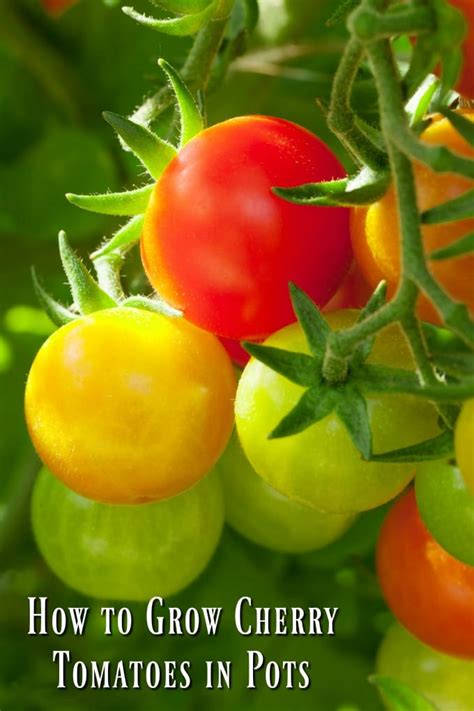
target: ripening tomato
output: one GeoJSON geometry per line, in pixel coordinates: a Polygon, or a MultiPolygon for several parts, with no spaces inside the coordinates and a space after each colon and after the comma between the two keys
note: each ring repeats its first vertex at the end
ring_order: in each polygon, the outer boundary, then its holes
{"type": "MultiPolygon", "coordinates": [[[[472,711],[474,695],[474,662],[456,658],[440,653],[425,645],[410,634],[400,624],[395,624],[389,629],[378,651],[376,670],[377,674],[393,678],[405,684],[424,696],[435,705],[436,711],[472,711]]],[[[390,710],[394,707],[387,705],[390,710]]]]}
{"type": "Polygon", "coordinates": [[[26,388],[26,416],[31,438],[42,460],[51,471],[75,491],[92,499],[109,503],[138,503],[172,496],[190,487],[210,470],[224,449],[232,430],[233,421],[232,404],[235,388],[235,377],[230,359],[217,339],[185,321],[131,308],[121,308],[101,311],[80,318],[56,331],[41,348],[32,365],[26,388]]]}
{"type": "Polygon", "coordinates": [[[221,338],[219,339],[229,355],[232,360],[237,366],[244,367],[250,358],[249,354],[242,346],[238,340],[234,340],[225,338],[221,338]]]}
{"type": "Polygon", "coordinates": [[[410,490],[392,507],[382,527],[377,548],[377,571],[384,596],[393,613],[408,630],[423,642],[442,652],[455,656],[474,658],[474,567],[459,561],[446,552],[434,539],[423,524],[417,508],[414,489],[410,490]]]}
{"type": "Polygon", "coordinates": [[[238,438],[234,434],[215,468],[219,475],[223,486],[225,506],[225,518],[227,523],[242,535],[255,543],[277,551],[288,553],[301,553],[322,548],[340,537],[354,520],[354,516],[346,514],[326,514],[287,498],[272,488],[256,473],[242,451],[238,438]]]}
{"type": "Polygon", "coordinates": [[[166,597],[183,589],[199,575],[208,563],[219,541],[223,523],[223,503],[221,487],[216,476],[208,476],[186,492],[167,500],[145,504],[141,506],[104,504],[86,499],[72,491],[44,469],[36,480],[32,500],[32,526],[38,546],[48,565],[63,582],[82,593],[95,597],[111,599],[147,600],[155,595],[166,597]]]}
{"type": "Polygon", "coordinates": [[[59,15],[70,7],[74,5],[79,0],[42,0],[43,6],[48,13],[52,15],[59,15]]]}
{"type": "Polygon", "coordinates": [[[232,119],[208,128],[188,143],[170,163],[156,184],[146,212],[141,251],[145,269],[153,286],[169,303],[183,311],[186,318],[200,327],[227,338],[258,340],[295,319],[287,290],[290,280],[306,291],[322,307],[336,291],[351,261],[351,249],[348,228],[349,211],[345,208],[336,208],[295,205],[273,194],[272,186],[288,187],[311,181],[330,180],[344,175],[343,169],[327,147],[306,129],[284,120],[261,116],[246,116],[232,119]]]}
{"type": "MultiPolygon", "coordinates": [[[[278,439],[268,439],[269,434],[297,403],[304,391],[302,387],[291,382],[257,360],[251,359],[245,368],[239,382],[235,406],[237,431],[245,453],[256,472],[272,487],[290,499],[329,513],[347,513],[364,511],[385,503],[402,491],[415,474],[411,463],[398,464],[363,461],[344,425],[336,415],[332,413],[298,434],[278,439]]],[[[408,446],[434,436],[438,431],[436,411],[430,403],[409,396],[369,395],[367,400],[375,453],[408,446]]],[[[398,326],[390,326],[378,334],[368,362],[408,369],[414,368],[414,364],[407,342],[398,326]]],[[[266,340],[265,344],[288,350],[308,353],[308,345],[300,325],[296,323],[281,330],[266,340]]],[[[358,311],[343,310],[324,315],[333,330],[350,327],[360,315],[358,311]]]]}
{"type": "MultiPolygon", "coordinates": [[[[400,238],[397,205],[394,187],[392,185],[382,199],[372,205],[353,209],[351,220],[351,231],[354,254],[365,278],[373,288],[383,279],[387,280],[390,296],[395,292],[400,276],[400,238]]],[[[461,195],[473,187],[473,181],[458,175],[432,172],[427,166],[415,163],[416,188],[420,210],[424,211],[461,195]]],[[[474,271],[474,256],[469,255],[453,259],[427,262],[432,272],[452,297],[468,305],[469,309],[474,313],[474,291],[472,283],[472,275],[474,271]]],[[[428,254],[436,249],[447,246],[474,229],[474,218],[449,223],[423,226],[422,231],[425,249],[428,254]]],[[[474,148],[458,134],[446,118],[436,118],[422,135],[422,140],[432,145],[445,145],[457,153],[474,158],[474,148]]],[[[434,322],[439,322],[439,316],[425,296],[419,298],[418,311],[421,318],[434,322]]],[[[463,110],[463,115],[474,122],[474,112],[463,110]]]]}
{"type": "Polygon", "coordinates": [[[463,477],[472,494],[474,495],[474,399],[470,399],[464,404],[459,417],[456,423],[455,434],[455,446],[456,458],[463,477]]]}

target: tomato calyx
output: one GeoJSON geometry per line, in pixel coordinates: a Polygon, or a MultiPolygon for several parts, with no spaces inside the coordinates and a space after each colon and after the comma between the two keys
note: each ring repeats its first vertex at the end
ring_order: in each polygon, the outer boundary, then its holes
{"type": "Polygon", "coordinates": [[[221,19],[229,14],[231,6],[228,0],[212,0],[204,4],[196,1],[189,3],[186,12],[183,12],[184,7],[172,3],[170,8],[166,0],[162,0],[159,4],[168,9],[174,11],[179,9],[179,14],[175,17],[164,19],[160,19],[148,16],[138,12],[131,7],[123,7],[122,9],[125,14],[140,24],[161,33],[179,37],[195,35],[200,29],[210,21],[214,19],[221,19]]]}

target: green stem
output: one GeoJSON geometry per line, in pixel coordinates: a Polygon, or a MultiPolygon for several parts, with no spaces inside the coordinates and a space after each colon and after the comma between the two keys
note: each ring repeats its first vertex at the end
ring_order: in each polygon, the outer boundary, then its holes
{"type": "Polygon", "coordinates": [[[99,287],[116,301],[120,301],[126,297],[122,287],[120,275],[123,259],[121,255],[116,252],[94,259],[94,266],[97,276],[99,287]]]}
{"type": "Polygon", "coordinates": [[[10,492],[7,498],[7,503],[0,522],[0,559],[4,567],[9,560],[13,560],[22,538],[29,529],[29,503],[35,478],[40,466],[40,463],[30,445],[28,445],[15,468],[10,492]]]}

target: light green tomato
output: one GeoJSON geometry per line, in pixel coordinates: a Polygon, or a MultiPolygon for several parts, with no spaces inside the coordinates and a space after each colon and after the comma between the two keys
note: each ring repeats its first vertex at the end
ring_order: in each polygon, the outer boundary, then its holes
{"type": "Polygon", "coordinates": [[[474,399],[470,399],[464,403],[461,413],[456,423],[455,434],[455,451],[457,461],[467,485],[474,495],[474,399]]]}
{"type": "MultiPolygon", "coordinates": [[[[268,435],[295,405],[305,390],[252,358],[244,370],[238,386],[235,406],[237,430],[245,453],[255,470],[271,486],[290,499],[329,513],[348,513],[368,510],[386,502],[401,492],[414,476],[413,464],[364,462],[339,418],[333,413],[296,435],[269,441],[268,435]]],[[[436,411],[428,402],[408,396],[394,395],[371,395],[366,398],[373,437],[373,448],[376,453],[405,447],[432,437],[439,432],[436,411]]],[[[369,362],[407,369],[413,368],[413,361],[405,339],[397,325],[383,330],[377,337],[369,362]]],[[[309,352],[300,324],[292,324],[271,336],[265,344],[293,351],[309,352]]],[[[342,310],[325,315],[333,330],[350,326],[357,319],[358,311],[342,310]]]]}
{"type": "Polygon", "coordinates": [[[454,557],[469,565],[474,566],[474,496],[468,488],[459,468],[445,462],[426,462],[419,467],[415,480],[416,498],[420,514],[426,526],[432,535],[443,548],[454,557]]]}
{"type": "MultiPolygon", "coordinates": [[[[437,711],[474,711],[474,662],[452,657],[438,652],[425,645],[412,636],[401,626],[397,624],[390,628],[383,641],[379,650],[377,660],[377,673],[384,676],[389,676],[402,682],[421,694],[434,704],[437,711]]],[[[387,702],[387,709],[393,710],[387,702]]]]}
{"type": "Polygon", "coordinates": [[[302,553],[321,548],[339,538],[347,529],[354,519],[352,515],[325,514],[291,500],[274,490],[256,473],[246,458],[234,433],[216,468],[223,484],[226,521],[243,536],[258,544],[277,551],[288,553],[302,553]]]}
{"type": "Polygon", "coordinates": [[[39,549],[53,572],[66,584],[87,595],[100,598],[132,600],[147,600],[155,595],[167,597],[185,588],[203,571],[217,546],[223,525],[223,503],[221,486],[217,476],[207,476],[193,487],[178,496],[158,502],[138,505],[114,505],[99,503],[82,497],[69,489],[43,468],[36,482],[32,502],[32,525],[39,549]]]}

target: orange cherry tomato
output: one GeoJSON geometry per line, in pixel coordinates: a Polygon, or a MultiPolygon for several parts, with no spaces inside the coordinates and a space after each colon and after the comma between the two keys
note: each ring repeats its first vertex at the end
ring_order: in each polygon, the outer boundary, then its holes
{"type": "MultiPolygon", "coordinates": [[[[367,207],[354,208],[351,217],[351,231],[354,254],[364,277],[373,288],[383,279],[387,280],[390,297],[395,292],[400,276],[400,237],[396,197],[393,184],[382,199],[367,207]]],[[[435,173],[426,166],[416,163],[415,168],[416,189],[420,210],[424,211],[461,195],[473,187],[473,181],[458,175],[435,173]]],[[[472,277],[474,270],[474,257],[469,255],[457,258],[429,262],[429,266],[435,276],[452,297],[466,304],[474,314],[474,291],[472,277]]],[[[448,223],[422,226],[422,231],[425,249],[427,254],[439,248],[447,246],[474,229],[474,218],[448,223]]],[[[458,134],[446,118],[436,118],[422,136],[422,140],[432,145],[443,145],[460,154],[474,158],[474,148],[458,134]]],[[[419,300],[418,311],[420,317],[430,322],[439,322],[439,316],[430,302],[422,295],[419,300]]],[[[474,111],[463,110],[463,115],[474,122],[474,111]]]]}
{"type": "Polygon", "coordinates": [[[437,650],[454,656],[474,658],[474,567],[461,562],[449,554],[438,544],[425,527],[418,511],[414,491],[412,487],[391,509],[382,527],[377,548],[377,571],[384,596],[393,613],[408,630],[422,641],[437,650]]]}

